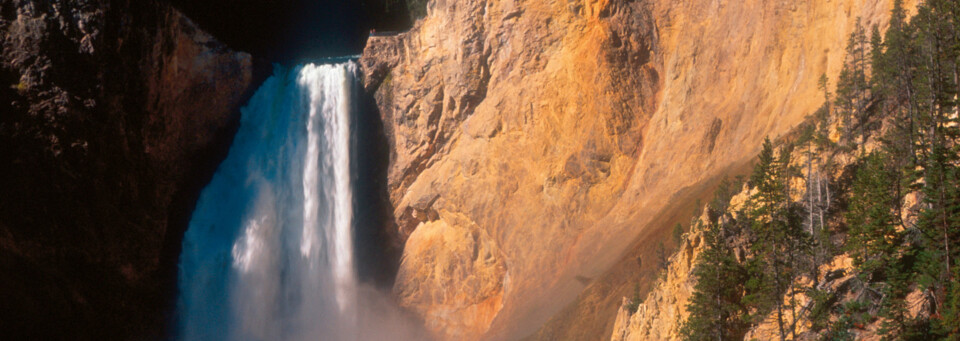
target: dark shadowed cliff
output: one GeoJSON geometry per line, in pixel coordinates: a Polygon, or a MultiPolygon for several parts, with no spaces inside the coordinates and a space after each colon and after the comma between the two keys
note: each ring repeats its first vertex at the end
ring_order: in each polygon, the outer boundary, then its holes
{"type": "Polygon", "coordinates": [[[0,331],[11,337],[69,337],[84,339],[159,337],[163,333],[164,315],[173,286],[180,237],[197,194],[225,152],[238,120],[238,108],[253,82],[252,56],[228,49],[167,4],[156,1],[93,0],[85,1],[33,1],[5,0],[0,4],[2,51],[0,67],[0,219],[0,331]]]}

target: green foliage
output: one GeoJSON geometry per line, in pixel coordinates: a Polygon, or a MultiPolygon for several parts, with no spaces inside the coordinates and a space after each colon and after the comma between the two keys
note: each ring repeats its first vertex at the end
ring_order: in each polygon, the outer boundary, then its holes
{"type": "Polygon", "coordinates": [[[668,258],[665,247],[662,241],[657,244],[656,252],[658,263],[658,270],[664,270],[668,267],[669,263],[668,262],[668,258]]]}
{"type": "Polygon", "coordinates": [[[717,188],[712,199],[709,204],[709,208],[719,213],[726,212],[729,207],[729,203],[733,196],[734,196],[741,191],[745,180],[744,176],[738,176],[732,180],[728,178],[724,178],[720,183],[717,188]]]}
{"type": "Polygon", "coordinates": [[[844,140],[853,145],[856,132],[860,135],[860,146],[864,144],[866,138],[865,125],[868,119],[867,110],[868,103],[871,99],[869,91],[870,83],[867,77],[868,58],[867,60],[869,43],[866,35],[866,31],[858,17],[853,33],[848,40],[847,51],[847,61],[838,78],[835,103],[841,116],[842,129],[844,140]]]}
{"type": "MultiPolygon", "coordinates": [[[[960,283],[954,281],[947,284],[946,292],[945,296],[947,300],[943,303],[941,317],[936,324],[937,330],[941,335],[950,336],[955,340],[960,338],[960,283]]],[[[952,275],[957,279],[958,275],[956,272],[952,275]]]]}
{"type": "MultiPolygon", "coordinates": [[[[724,248],[714,249],[724,238],[705,237],[705,252],[693,271],[699,281],[689,307],[691,314],[683,329],[685,339],[725,339],[735,337],[726,326],[756,324],[773,313],[779,325],[781,339],[795,339],[785,311],[797,312],[790,297],[796,288],[807,293],[813,304],[801,311],[824,340],[852,340],[858,335],[853,331],[878,321],[881,337],[886,340],[960,340],[960,118],[957,95],[960,84],[960,2],[952,0],[930,0],[920,3],[915,17],[909,18],[901,0],[894,1],[887,32],[883,33],[876,27],[864,28],[859,20],[847,44],[847,57],[832,95],[828,88],[828,79],[822,74],[818,83],[826,102],[803,127],[795,144],[805,155],[806,192],[801,203],[792,202],[789,183],[798,173],[790,167],[791,144],[777,149],[766,139],[748,183],[753,193],[731,226],[708,226],[708,231],[730,229],[749,245],[748,255],[739,262],[728,260],[724,248]],[[838,303],[851,297],[819,286],[818,265],[830,258],[834,243],[840,243],[853,260],[862,285],[853,285],[856,300],[838,303]],[[838,179],[830,179],[832,156],[856,156],[855,167],[838,179]],[[929,315],[911,318],[905,297],[920,291],[929,315]],[[830,126],[840,119],[841,138],[837,146],[828,138],[830,126]],[[868,154],[868,139],[879,129],[882,148],[868,154]],[[813,287],[793,288],[800,273],[813,277],[813,287]],[[906,209],[906,195],[918,194],[920,203],[906,209]],[[743,280],[727,284],[717,270],[743,280]],[[727,285],[738,293],[724,294],[727,285]]],[[[721,216],[729,207],[729,200],[738,187],[723,183],[709,206],[721,216]]]]}
{"type": "Polygon", "coordinates": [[[682,323],[680,334],[684,340],[714,340],[741,339],[749,326],[742,319],[748,313],[740,303],[746,273],[738,263],[726,242],[722,226],[715,222],[709,222],[704,232],[704,249],[698,259],[692,274],[697,281],[687,309],[690,314],[687,320],[682,323]]]}
{"type": "Polygon", "coordinates": [[[868,311],[869,304],[861,301],[853,301],[845,304],[840,308],[838,312],[840,316],[837,322],[832,325],[822,336],[820,340],[828,340],[832,341],[845,340],[855,340],[856,334],[850,331],[855,328],[862,329],[870,319],[868,311]]]}
{"type": "Polygon", "coordinates": [[[808,316],[811,323],[811,330],[815,331],[819,331],[830,326],[830,315],[832,311],[832,307],[836,300],[836,296],[825,290],[819,290],[815,288],[810,288],[807,292],[808,297],[810,297],[813,302],[808,316]]]}
{"type": "Polygon", "coordinates": [[[889,265],[885,272],[885,286],[882,287],[882,293],[885,298],[880,304],[879,316],[883,318],[880,326],[879,333],[884,339],[889,340],[907,339],[911,332],[911,326],[912,320],[908,318],[907,309],[905,298],[910,290],[910,271],[906,269],[907,265],[898,260],[889,265]]]}
{"type": "Polygon", "coordinates": [[[680,245],[680,242],[681,244],[683,238],[684,230],[681,224],[677,223],[673,228],[672,230],[672,234],[673,240],[675,245],[680,245]]]}
{"type": "MultiPolygon", "coordinates": [[[[958,169],[955,165],[956,152],[948,153],[946,147],[941,145],[934,145],[924,171],[924,185],[922,191],[924,195],[924,203],[917,226],[922,235],[918,257],[919,283],[924,287],[937,293],[936,301],[942,302],[941,321],[958,320],[957,309],[949,309],[949,303],[957,300],[956,291],[953,287],[956,281],[958,253],[956,249],[960,236],[960,194],[958,176],[958,169]]],[[[942,331],[949,332],[942,327],[938,327],[942,331]]]]}
{"type": "Polygon", "coordinates": [[[896,227],[898,219],[894,214],[896,208],[901,203],[893,196],[896,177],[885,164],[886,155],[881,153],[871,153],[862,162],[854,181],[847,216],[849,228],[849,238],[846,245],[846,250],[852,257],[859,272],[868,276],[890,264],[902,240],[901,236],[896,227]]]}
{"type": "MultiPolygon", "coordinates": [[[[795,292],[790,289],[794,277],[799,274],[801,261],[807,257],[810,250],[810,236],[801,229],[802,218],[798,207],[790,201],[790,181],[796,172],[790,166],[793,145],[784,145],[775,155],[770,140],[765,139],[750,181],[757,191],[747,201],[746,213],[750,221],[752,259],[748,262],[747,269],[750,279],[746,285],[747,294],[743,297],[745,304],[754,306],[760,315],[769,309],[775,310],[781,338],[786,339],[785,325],[789,322],[784,320],[785,309],[794,309],[792,298],[785,307],[781,299],[787,294],[795,292]]],[[[757,314],[754,319],[763,317],[757,314]]]]}
{"type": "Polygon", "coordinates": [[[889,79],[886,79],[887,74],[880,70],[885,64],[883,40],[880,32],[878,26],[874,25],[871,30],[870,39],[870,64],[871,76],[869,82],[871,94],[875,96],[882,95],[886,89],[884,85],[889,83],[889,79]]]}
{"type": "Polygon", "coordinates": [[[634,288],[634,292],[633,296],[627,306],[627,309],[630,315],[634,314],[637,311],[642,299],[640,296],[640,287],[638,282],[634,288]]]}

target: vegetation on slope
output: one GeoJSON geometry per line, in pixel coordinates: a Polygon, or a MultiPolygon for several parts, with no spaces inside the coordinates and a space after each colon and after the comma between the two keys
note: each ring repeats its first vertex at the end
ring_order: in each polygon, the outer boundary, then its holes
{"type": "Polygon", "coordinates": [[[687,340],[719,340],[743,338],[750,329],[767,320],[774,321],[777,339],[853,339],[869,325],[877,325],[876,334],[884,339],[953,340],[960,338],[960,220],[960,130],[958,124],[957,88],[960,83],[960,2],[931,0],[920,6],[917,15],[908,20],[899,0],[895,5],[888,30],[883,37],[875,27],[870,32],[859,24],[849,41],[847,63],[837,82],[836,95],[828,93],[825,78],[821,82],[827,100],[794,140],[778,146],[766,141],[747,185],[749,200],[734,213],[724,200],[713,200],[704,230],[704,249],[693,272],[697,281],[680,334],[687,340]],[[822,267],[843,252],[853,258],[854,284],[845,297],[821,284],[829,280],[822,267]],[[916,293],[925,308],[922,313],[908,311],[907,296],[916,293]],[[731,243],[750,245],[742,258],[733,253],[731,243]],[[811,298],[802,304],[799,295],[811,298]]]}

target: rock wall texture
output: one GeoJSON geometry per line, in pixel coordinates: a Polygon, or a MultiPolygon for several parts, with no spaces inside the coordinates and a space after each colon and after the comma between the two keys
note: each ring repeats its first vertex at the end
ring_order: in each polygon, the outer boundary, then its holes
{"type": "Polygon", "coordinates": [[[250,89],[253,78],[252,56],[229,50],[167,4],[152,0],[93,0],[67,1],[1,0],[0,11],[0,189],[0,334],[17,339],[146,339],[162,337],[164,321],[174,287],[179,243],[195,198],[225,152],[239,118],[237,108],[250,89]]]}
{"type": "MultiPolygon", "coordinates": [[[[745,1],[507,0],[433,0],[426,16],[407,33],[388,37],[371,37],[361,60],[366,74],[365,86],[374,95],[392,148],[388,176],[390,199],[394,207],[396,240],[406,245],[394,289],[403,305],[420,314],[437,336],[447,339],[519,338],[532,333],[621,257],[628,244],[650,249],[662,234],[654,218],[672,203],[686,201],[698,194],[683,190],[708,183],[755,155],[763,138],[784,135],[824,101],[816,85],[821,73],[834,79],[843,61],[847,38],[859,16],[866,25],[883,24],[892,5],[890,0],[745,1]]],[[[619,300],[608,307],[596,307],[598,314],[613,319],[619,300]]]]}

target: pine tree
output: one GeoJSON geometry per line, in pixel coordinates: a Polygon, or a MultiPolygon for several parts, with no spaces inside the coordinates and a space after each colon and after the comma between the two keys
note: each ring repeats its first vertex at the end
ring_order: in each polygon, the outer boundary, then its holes
{"type": "Polygon", "coordinates": [[[943,302],[950,299],[944,295],[955,277],[957,253],[956,244],[960,236],[960,202],[957,188],[960,184],[957,180],[957,167],[948,159],[955,158],[955,152],[951,153],[944,145],[934,144],[928,158],[927,165],[924,169],[924,184],[922,190],[924,199],[917,226],[923,237],[923,243],[919,257],[921,261],[921,283],[929,289],[942,294],[936,295],[935,303],[940,310],[943,302]]]}
{"type": "Polygon", "coordinates": [[[656,251],[657,255],[658,265],[659,270],[664,270],[669,266],[666,250],[664,245],[662,241],[658,243],[656,251]]]}
{"type": "MultiPolygon", "coordinates": [[[[752,293],[745,298],[750,302],[757,304],[761,311],[765,308],[775,309],[781,341],[787,338],[787,325],[785,309],[794,309],[792,283],[793,279],[798,273],[799,261],[804,258],[809,246],[808,235],[803,232],[801,225],[802,218],[795,206],[790,203],[789,181],[794,171],[789,167],[792,150],[789,145],[779,149],[779,155],[774,156],[772,143],[766,138],[751,177],[751,183],[758,191],[748,200],[749,214],[754,239],[751,248],[756,267],[765,273],[760,282],[749,283],[752,293]],[[787,307],[783,303],[783,297],[790,294],[787,307]]],[[[795,318],[791,325],[796,325],[796,314],[790,314],[795,318]]],[[[790,334],[794,332],[795,328],[790,328],[790,334]]]]}
{"type": "Polygon", "coordinates": [[[823,92],[824,100],[822,110],[818,111],[815,123],[817,127],[817,140],[825,139],[828,135],[828,130],[831,123],[832,116],[831,105],[831,94],[828,87],[829,80],[826,74],[821,74],[818,80],[818,89],[823,92]]]}
{"type": "Polygon", "coordinates": [[[672,235],[674,243],[674,244],[679,246],[682,241],[684,232],[682,225],[678,222],[674,227],[672,231],[672,235]]]}
{"type": "Polygon", "coordinates": [[[870,81],[871,94],[887,96],[888,89],[886,85],[891,83],[888,79],[890,75],[882,71],[886,63],[884,51],[884,46],[880,31],[877,25],[873,25],[871,30],[870,41],[870,66],[871,74],[870,81]]]}
{"type": "Polygon", "coordinates": [[[839,77],[836,93],[836,106],[841,110],[844,135],[845,140],[854,141],[854,131],[859,130],[861,150],[862,155],[866,137],[865,125],[868,120],[867,108],[870,97],[870,84],[867,78],[867,67],[869,62],[867,58],[869,46],[869,42],[866,35],[866,31],[858,17],[854,30],[848,40],[847,51],[848,60],[839,77]]]}
{"type": "Polygon", "coordinates": [[[884,298],[881,302],[878,313],[882,319],[878,333],[883,336],[882,340],[893,340],[916,339],[910,337],[912,322],[908,317],[907,304],[905,298],[910,290],[910,282],[911,272],[903,262],[894,261],[889,264],[885,271],[885,284],[881,290],[884,298]]]}
{"type": "Polygon", "coordinates": [[[850,253],[859,272],[867,277],[868,283],[872,274],[890,264],[896,255],[897,248],[902,243],[902,238],[896,227],[898,218],[894,216],[895,209],[899,204],[894,195],[896,177],[885,165],[886,154],[873,152],[863,160],[854,180],[847,217],[849,228],[849,237],[845,249],[850,253]]]}
{"type": "Polygon", "coordinates": [[[693,276],[697,281],[687,309],[690,314],[687,320],[682,324],[681,335],[684,340],[720,340],[741,339],[747,328],[741,317],[747,312],[740,302],[744,279],[744,271],[737,262],[734,255],[726,241],[723,225],[714,221],[710,221],[703,233],[704,248],[699,257],[693,271],[693,276]]]}
{"type": "Polygon", "coordinates": [[[916,92],[914,88],[917,56],[917,49],[914,38],[915,32],[914,28],[906,22],[906,12],[903,7],[902,0],[895,0],[889,23],[884,40],[885,51],[880,65],[874,69],[876,74],[884,82],[881,86],[884,90],[887,99],[891,104],[895,119],[893,120],[894,128],[890,130],[885,143],[903,168],[916,164],[917,123],[916,92]]]}
{"type": "MultiPolygon", "coordinates": [[[[798,173],[789,166],[791,149],[787,147],[775,151],[770,140],[765,141],[749,183],[753,193],[738,216],[745,218],[720,228],[739,231],[751,247],[738,269],[744,278],[739,299],[739,321],[745,325],[758,322],[772,314],[778,323],[780,339],[794,338],[797,312],[793,305],[794,281],[802,269],[809,272],[815,286],[805,289],[816,304],[799,312],[809,314],[815,331],[824,329],[825,339],[854,339],[850,329],[879,317],[879,332],[883,340],[960,340],[960,231],[960,106],[957,102],[960,85],[960,0],[925,0],[918,5],[917,15],[909,20],[901,0],[894,0],[888,30],[883,34],[874,26],[868,34],[859,21],[847,44],[848,55],[831,99],[825,75],[818,82],[827,102],[816,114],[810,127],[796,143],[807,156],[801,172],[806,181],[806,193],[798,203],[791,202],[789,180],[798,173]],[[853,257],[857,272],[871,294],[836,306],[837,293],[818,287],[817,264],[831,256],[830,247],[838,240],[845,241],[844,250],[853,257]],[[832,118],[841,120],[841,146],[860,146],[855,176],[831,179],[832,155],[824,151],[846,153],[853,150],[837,149],[827,137],[832,118]],[[919,288],[930,305],[929,313],[912,320],[905,298],[919,288]],[[919,195],[917,222],[900,219],[911,212],[901,212],[904,198],[912,192],[919,195]],[[865,143],[877,124],[893,124],[882,131],[882,149],[868,154],[865,143]],[[828,225],[832,213],[841,213],[847,223],[831,230],[828,225]],[[823,240],[813,240],[814,250],[810,256],[810,234],[823,235],[823,240]],[[783,320],[793,314],[793,322],[783,320]]],[[[732,322],[723,315],[720,290],[711,286],[724,281],[715,269],[724,269],[723,262],[705,256],[695,269],[702,284],[690,305],[691,320],[684,324],[685,339],[726,339],[738,336],[719,326],[732,322]]],[[[705,240],[706,249],[716,240],[705,240]]]]}
{"type": "Polygon", "coordinates": [[[918,114],[918,122],[921,139],[919,143],[923,201],[917,227],[923,237],[918,249],[920,284],[932,294],[935,310],[942,318],[933,320],[932,326],[936,332],[944,335],[952,333],[955,327],[945,322],[957,320],[957,310],[951,308],[951,302],[955,301],[953,286],[956,277],[957,243],[960,238],[960,199],[958,194],[957,145],[957,129],[956,100],[958,46],[956,28],[955,5],[947,1],[930,1],[919,9],[913,21],[917,28],[921,57],[918,63],[918,99],[922,100],[918,114]]]}

